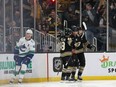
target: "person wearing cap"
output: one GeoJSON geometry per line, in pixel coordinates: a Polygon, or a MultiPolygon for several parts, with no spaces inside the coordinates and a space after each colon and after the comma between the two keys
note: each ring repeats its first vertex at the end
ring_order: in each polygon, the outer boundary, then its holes
{"type": "Polygon", "coordinates": [[[31,29],[28,29],[26,32],[25,36],[21,38],[20,39],[18,43],[16,43],[16,45],[14,49],[14,60],[16,64],[16,66],[15,70],[13,74],[13,76],[10,81],[10,84],[14,83],[14,82],[16,78],[17,75],[18,77],[18,83],[22,83],[23,79],[27,69],[27,65],[30,63],[32,58],[33,58],[35,50],[35,41],[32,39],[33,33],[31,29]]]}

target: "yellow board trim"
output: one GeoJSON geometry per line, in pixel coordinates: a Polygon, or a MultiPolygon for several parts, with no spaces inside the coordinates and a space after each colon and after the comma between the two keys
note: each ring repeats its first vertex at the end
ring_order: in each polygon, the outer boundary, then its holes
{"type": "MultiPolygon", "coordinates": [[[[116,76],[83,76],[83,80],[86,80],[84,81],[89,80],[116,80],[116,76]]],[[[60,81],[60,78],[58,77],[54,78],[49,78],[49,81],[60,81]]]]}
{"type": "MultiPolygon", "coordinates": [[[[50,77],[49,79],[45,78],[26,78],[24,79],[24,83],[29,83],[42,82],[51,82],[60,81],[60,77],[50,77]]],[[[84,81],[89,80],[116,80],[116,76],[83,76],[83,80],[86,80],[84,81]]],[[[0,85],[3,84],[8,84],[9,80],[0,80],[0,85]]]]}

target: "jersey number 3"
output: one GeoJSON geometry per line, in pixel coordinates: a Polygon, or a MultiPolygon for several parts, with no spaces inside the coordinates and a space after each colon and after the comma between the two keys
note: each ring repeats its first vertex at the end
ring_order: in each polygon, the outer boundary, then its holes
{"type": "Polygon", "coordinates": [[[64,52],[65,48],[65,42],[61,42],[61,50],[63,50],[64,52]]]}

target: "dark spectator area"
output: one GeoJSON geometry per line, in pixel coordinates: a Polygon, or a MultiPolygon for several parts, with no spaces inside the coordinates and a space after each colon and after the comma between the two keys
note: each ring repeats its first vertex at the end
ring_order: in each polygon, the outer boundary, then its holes
{"type": "Polygon", "coordinates": [[[109,6],[107,10],[107,1],[108,0],[57,0],[57,6],[56,4],[56,0],[22,0],[22,6],[20,0],[5,0],[5,10],[3,9],[4,7],[4,0],[0,0],[0,52],[12,52],[13,48],[20,37],[21,35],[21,25],[21,20],[23,19],[23,25],[24,29],[30,28],[34,28],[36,29],[35,36],[34,36],[36,40],[37,52],[47,52],[45,51],[56,52],[57,50],[56,33],[56,31],[58,36],[61,31],[63,31],[65,27],[71,28],[72,25],[79,26],[80,26],[80,21],[82,22],[84,21],[87,25],[86,37],[90,42],[91,43],[96,45],[97,47],[97,51],[107,51],[107,36],[109,41],[108,47],[109,45],[109,51],[115,51],[116,49],[116,39],[115,41],[116,33],[116,0],[109,0],[109,6]],[[21,5],[23,10],[23,14],[21,15],[21,5]],[[80,1],[82,1],[82,6],[80,9],[80,1]],[[47,49],[50,47],[48,46],[53,46],[52,49],[47,49]],[[107,11],[108,11],[109,14],[107,19],[107,11]],[[6,48],[3,47],[4,44],[6,48]],[[4,35],[4,31],[5,33],[5,38],[4,35]],[[66,21],[65,23],[64,25],[64,21],[66,21]],[[95,40],[96,42],[92,41],[95,40]],[[21,16],[23,17],[22,19],[21,16]],[[109,20],[108,22],[106,21],[109,20]]]}

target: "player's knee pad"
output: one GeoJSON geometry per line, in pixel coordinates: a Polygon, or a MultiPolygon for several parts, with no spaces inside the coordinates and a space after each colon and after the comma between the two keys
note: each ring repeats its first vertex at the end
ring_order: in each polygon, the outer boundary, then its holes
{"type": "Polygon", "coordinates": [[[18,66],[16,65],[14,73],[17,75],[18,75],[21,68],[21,66],[18,66]]]}
{"type": "Polygon", "coordinates": [[[27,66],[26,64],[22,64],[21,69],[21,70],[25,70],[26,72],[27,66]]]}

